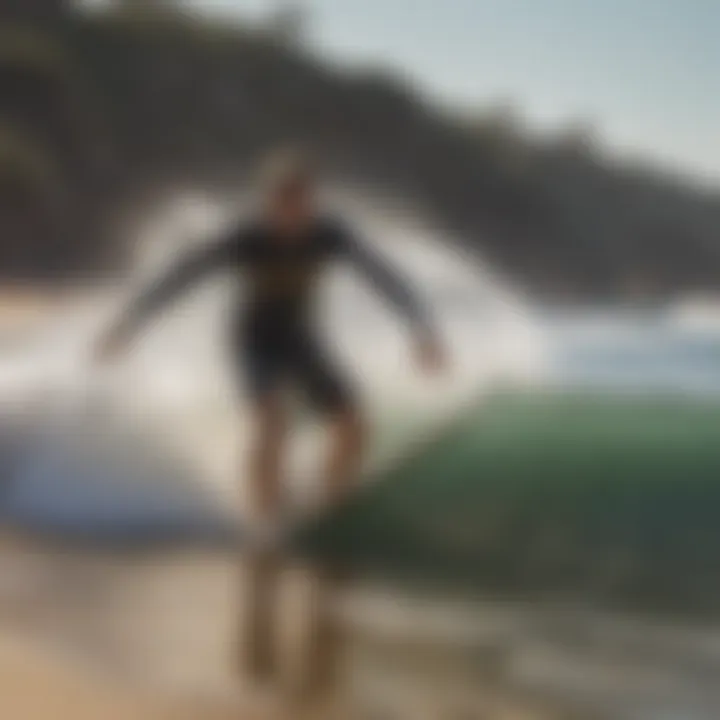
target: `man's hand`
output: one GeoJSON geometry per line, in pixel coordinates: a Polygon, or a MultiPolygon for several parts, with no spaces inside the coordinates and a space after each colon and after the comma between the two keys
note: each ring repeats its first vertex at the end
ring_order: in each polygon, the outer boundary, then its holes
{"type": "Polygon", "coordinates": [[[122,356],[128,349],[131,339],[130,333],[123,326],[119,325],[112,328],[100,337],[93,349],[93,359],[98,363],[103,364],[112,362],[122,356]]]}
{"type": "Polygon", "coordinates": [[[444,370],[447,364],[447,359],[444,347],[437,337],[430,335],[423,335],[416,340],[415,353],[415,359],[418,365],[425,373],[432,374],[437,374],[444,370]]]}

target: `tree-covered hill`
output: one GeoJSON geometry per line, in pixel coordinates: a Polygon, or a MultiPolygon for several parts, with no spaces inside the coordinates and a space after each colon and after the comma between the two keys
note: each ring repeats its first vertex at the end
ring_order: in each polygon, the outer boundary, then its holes
{"type": "Polygon", "coordinates": [[[0,14],[0,145],[18,145],[12,138],[23,137],[24,156],[46,166],[46,172],[26,172],[24,182],[12,188],[16,174],[0,153],[0,186],[14,198],[19,192],[36,212],[8,211],[17,201],[0,203],[2,269],[7,278],[65,279],[122,266],[124,245],[118,238],[116,219],[132,203],[179,184],[231,186],[245,179],[257,156],[278,142],[299,141],[314,147],[329,173],[405,196],[519,282],[544,295],[611,297],[632,294],[659,296],[678,291],[714,289],[720,279],[720,198],[653,169],[612,160],[579,133],[544,141],[522,133],[496,113],[479,113],[470,121],[451,116],[400,79],[379,69],[338,70],[283,33],[186,15],[169,3],[123,3],[92,13],[59,13],[46,23],[0,14]]]}

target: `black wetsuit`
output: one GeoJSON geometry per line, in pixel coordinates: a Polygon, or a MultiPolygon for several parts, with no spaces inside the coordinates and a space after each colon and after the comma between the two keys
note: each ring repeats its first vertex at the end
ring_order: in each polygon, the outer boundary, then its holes
{"type": "Polygon", "coordinates": [[[353,403],[352,388],[331,360],[316,332],[313,308],[316,285],[329,263],[337,259],[349,261],[363,273],[386,298],[422,333],[429,330],[425,313],[407,284],[366,246],[358,242],[346,228],[336,220],[318,219],[302,238],[289,239],[278,237],[263,223],[255,222],[235,228],[217,242],[192,253],[132,305],[126,319],[127,326],[135,327],[180,293],[211,272],[224,269],[235,271],[248,285],[247,300],[233,319],[232,350],[248,391],[257,400],[283,382],[290,381],[303,391],[317,410],[333,412],[353,403]]]}

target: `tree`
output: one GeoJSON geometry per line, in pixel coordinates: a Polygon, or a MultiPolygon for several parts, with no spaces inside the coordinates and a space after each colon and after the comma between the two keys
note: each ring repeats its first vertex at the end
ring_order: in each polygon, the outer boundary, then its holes
{"type": "Polygon", "coordinates": [[[68,12],[71,8],[72,4],[71,0],[0,0],[0,20],[42,21],[47,20],[54,20],[68,12]]]}

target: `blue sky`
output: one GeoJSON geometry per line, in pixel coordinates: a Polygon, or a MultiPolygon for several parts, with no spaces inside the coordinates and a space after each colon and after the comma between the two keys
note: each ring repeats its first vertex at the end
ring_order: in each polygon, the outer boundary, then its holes
{"type": "MultiPolygon", "coordinates": [[[[313,11],[312,38],[321,51],[342,62],[382,62],[396,67],[442,101],[475,107],[497,100],[512,100],[534,126],[551,128],[578,117],[596,125],[609,146],[654,157],[720,183],[720,0],[306,0],[305,5],[313,11]]],[[[279,3],[271,0],[189,0],[201,8],[260,18],[279,3]]]]}

